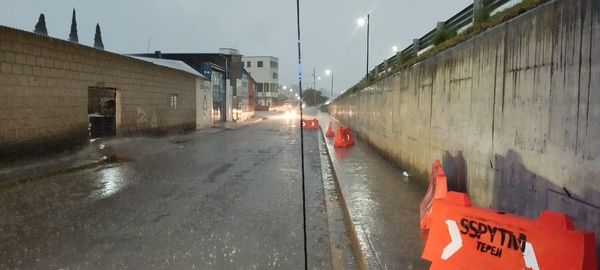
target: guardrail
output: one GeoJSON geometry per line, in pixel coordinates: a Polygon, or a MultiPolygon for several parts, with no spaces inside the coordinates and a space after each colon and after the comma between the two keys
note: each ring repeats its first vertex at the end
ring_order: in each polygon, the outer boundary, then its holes
{"type": "Polygon", "coordinates": [[[489,8],[490,14],[506,4],[512,0],[491,0],[487,1],[483,0],[474,0],[474,4],[471,4],[444,22],[439,22],[437,27],[430,31],[419,39],[414,39],[412,44],[403,50],[398,52],[393,56],[385,60],[369,72],[369,76],[378,74],[383,71],[385,71],[389,64],[401,61],[403,55],[404,56],[417,55],[419,51],[420,51],[434,45],[433,41],[437,31],[441,27],[446,27],[457,31],[473,23],[475,18],[475,8],[489,8]]]}

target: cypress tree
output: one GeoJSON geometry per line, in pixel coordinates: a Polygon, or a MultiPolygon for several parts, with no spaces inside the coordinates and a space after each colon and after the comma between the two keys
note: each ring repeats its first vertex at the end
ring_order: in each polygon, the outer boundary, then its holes
{"type": "Polygon", "coordinates": [[[46,26],[45,17],[44,13],[40,14],[37,24],[35,26],[34,33],[41,35],[47,36],[48,34],[46,26]]]}
{"type": "Polygon", "coordinates": [[[75,9],[73,9],[72,18],[71,31],[70,29],[69,40],[71,42],[78,43],[77,23],[76,20],[76,13],[75,9]]]}
{"type": "Polygon", "coordinates": [[[96,30],[94,40],[94,48],[95,48],[99,49],[104,50],[104,47],[101,35],[101,31],[100,29],[99,22],[96,26],[96,30]]]}

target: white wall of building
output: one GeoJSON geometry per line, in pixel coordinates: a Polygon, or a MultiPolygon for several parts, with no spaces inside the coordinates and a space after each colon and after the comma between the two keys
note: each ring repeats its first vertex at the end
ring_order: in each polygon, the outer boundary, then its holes
{"type": "Polygon", "coordinates": [[[212,84],[210,81],[199,78],[196,81],[196,129],[201,129],[210,127],[213,125],[212,112],[213,107],[212,90],[212,84]]]}
{"type": "Polygon", "coordinates": [[[274,100],[279,96],[279,79],[278,58],[270,56],[243,56],[242,60],[244,63],[244,67],[256,81],[255,94],[256,104],[261,105],[272,105],[274,100]],[[267,91],[265,91],[265,85],[268,85],[267,91]],[[259,62],[263,64],[259,67],[259,62]],[[259,86],[261,83],[264,87],[259,86]]]}

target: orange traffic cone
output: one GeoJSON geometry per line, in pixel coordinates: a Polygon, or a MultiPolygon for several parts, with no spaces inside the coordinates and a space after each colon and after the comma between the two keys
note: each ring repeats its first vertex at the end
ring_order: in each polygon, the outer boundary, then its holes
{"type": "Polygon", "coordinates": [[[328,128],[326,132],[326,137],[330,138],[335,137],[335,132],[333,131],[332,124],[330,121],[329,124],[328,128]]]}
{"type": "Polygon", "coordinates": [[[355,145],[355,141],[353,139],[352,133],[350,128],[348,127],[346,127],[346,137],[348,146],[353,146],[355,145]]]}
{"type": "Polygon", "coordinates": [[[334,146],[336,148],[346,148],[355,145],[350,128],[346,127],[340,127],[335,137],[334,146]]]}

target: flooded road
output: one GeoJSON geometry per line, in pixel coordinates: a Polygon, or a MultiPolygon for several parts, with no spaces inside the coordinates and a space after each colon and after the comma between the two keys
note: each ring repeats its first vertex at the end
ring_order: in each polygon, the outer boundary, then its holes
{"type": "MultiPolygon", "coordinates": [[[[198,137],[175,146],[153,151],[127,162],[103,166],[45,178],[0,188],[0,268],[52,269],[61,268],[77,269],[122,268],[146,269],[150,268],[169,269],[302,269],[304,265],[300,160],[300,136],[297,123],[276,115],[255,125],[198,137]]],[[[311,269],[331,269],[331,259],[318,146],[318,132],[305,134],[307,173],[307,200],[309,265],[311,269]]],[[[137,146],[146,149],[154,146],[146,144],[137,146]]]]}
{"type": "MultiPolygon", "coordinates": [[[[423,248],[423,244],[420,238],[419,223],[419,203],[426,191],[426,185],[410,176],[410,172],[406,172],[388,162],[366,144],[355,136],[356,145],[349,148],[333,148],[333,138],[326,138],[327,146],[353,225],[358,244],[364,258],[364,262],[369,269],[427,269],[429,265],[420,258],[423,248]]],[[[328,114],[309,112],[310,117],[317,117],[323,130],[326,130],[330,119],[328,114]]],[[[334,127],[338,128],[338,123],[334,122],[334,127]]]]}

